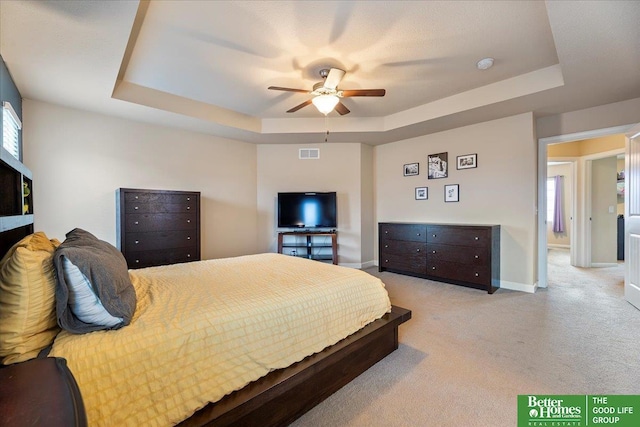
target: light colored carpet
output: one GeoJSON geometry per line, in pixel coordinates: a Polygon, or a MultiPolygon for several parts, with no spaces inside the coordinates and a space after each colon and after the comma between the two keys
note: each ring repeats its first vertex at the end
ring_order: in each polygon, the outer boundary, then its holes
{"type": "Polygon", "coordinates": [[[482,291],[369,269],[369,273],[381,277],[387,286],[393,304],[412,310],[413,318],[400,327],[400,348],[296,421],[294,427],[381,426],[499,426],[512,427],[517,424],[517,394],[640,394],[640,312],[623,299],[624,266],[596,269],[582,269],[569,266],[567,251],[551,250],[549,254],[549,287],[530,294],[499,289],[492,296],[482,291]]]}

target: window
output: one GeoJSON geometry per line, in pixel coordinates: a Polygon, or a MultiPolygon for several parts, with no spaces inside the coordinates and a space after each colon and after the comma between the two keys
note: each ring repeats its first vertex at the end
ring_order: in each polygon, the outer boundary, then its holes
{"type": "Polygon", "coordinates": [[[547,181],[547,222],[552,223],[554,219],[555,195],[555,182],[554,178],[548,178],[547,181]]]}
{"type": "Polygon", "coordinates": [[[20,120],[14,109],[12,107],[10,103],[5,101],[3,104],[3,129],[2,142],[3,148],[13,155],[16,159],[20,160],[20,152],[19,135],[22,125],[20,120]]]}

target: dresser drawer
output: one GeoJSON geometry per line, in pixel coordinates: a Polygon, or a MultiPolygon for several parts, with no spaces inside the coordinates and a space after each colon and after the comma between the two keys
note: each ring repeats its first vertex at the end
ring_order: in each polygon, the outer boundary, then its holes
{"type": "Polygon", "coordinates": [[[470,227],[442,226],[430,225],[427,228],[427,242],[430,243],[454,245],[467,246],[491,247],[491,234],[490,229],[486,228],[470,227]]]}
{"type": "Polygon", "coordinates": [[[126,228],[128,232],[143,232],[152,231],[175,230],[197,230],[197,215],[194,211],[193,213],[184,213],[128,214],[125,217],[126,228]]]}
{"type": "Polygon", "coordinates": [[[431,276],[448,280],[471,283],[482,285],[491,285],[491,272],[489,267],[485,265],[469,265],[446,261],[437,261],[427,260],[427,274],[431,276]]]}
{"type": "Polygon", "coordinates": [[[379,234],[381,242],[389,240],[400,240],[407,241],[426,242],[426,237],[427,227],[423,224],[401,224],[381,223],[379,227],[379,234]]]}
{"type": "Polygon", "coordinates": [[[427,270],[426,267],[427,265],[426,258],[423,253],[416,253],[405,255],[394,254],[380,251],[379,267],[385,269],[389,269],[423,275],[425,275],[427,270]]]}
{"type": "Polygon", "coordinates": [[[125,205],[140,203],[147,204],[157,204],[161,205],[168,204],[193,204],[197,199],[197,193],[192,194],[179,192],[175,193],[158,191],[156,192],[133,191],[124,193],[125,205]]]}
{"type": "Polygon", "coordinates": [[[408,255],[406,256],[416,254],[424,258],[427,248],[427,244],[420,242],[405,241],[395,240],[384,240],[381,244],[380,252],[385,254],[408,255]]]}
{"type": "Polygon", "coordinates": [[[176,231],[149,232],[133,233],[126,233],[125,251],[137,251],[167,249],[182,248],[197,245],[199,240],[197,235],[193,231],[187,230],[180,230],[176,231]]]}
{"type": "Polygon", "coordinates": [[[165,204],[147,203],[135,203],[127,204],[125,208],[125,214],[146,213],[187,213],[196,212],[198,208],[195,202],[193,203],[169,203],[165,204]]]}
{"type": "Polygon", "coordinates": [[[490,262],[489,249],[486,247],[463,247],[451,245],[439,244],[432,244],[430,243],[426,245],[427,260],[432,261],[446,261],[469,265],[486,265],[490,262]]]}
{"type": "Polygon", "coordinates": [[[144,251],[130,251],[126,253],[125,258],[130,269],[131,268],[140,268],[152,266],[186,262],[197,261],[200,259],[197,246],[191,246],[191,247],[171,249],[144,251]]]}

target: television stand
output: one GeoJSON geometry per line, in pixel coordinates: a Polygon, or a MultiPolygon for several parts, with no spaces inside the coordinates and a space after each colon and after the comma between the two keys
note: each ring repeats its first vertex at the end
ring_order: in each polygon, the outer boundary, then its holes
{"type": "Polygon", "coordinates": [[[338,264],[337,247],[337,232],[333,231],[329,232],[325,231],[288,231],[288,232],[278,232],[278,253],[307,258],[308,259],[327,262],[331,262],[336,265],[338,264]]]}

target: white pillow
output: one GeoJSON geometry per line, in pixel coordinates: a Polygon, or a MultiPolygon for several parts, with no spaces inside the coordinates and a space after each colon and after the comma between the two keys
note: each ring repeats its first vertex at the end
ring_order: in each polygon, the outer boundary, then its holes
{"type": "Polygon", "coordinates": [[[123,318],[115,317],[110,314],[104,307],[94,290],[91,283],[83,273],[67,258],[63,256],[63,272],[65,280],[69,288],[69,298],[68,303],[71,310],[76,317],[85,323],[105,326],[110,327],[117,326],[123,322],[123,318]]]}

